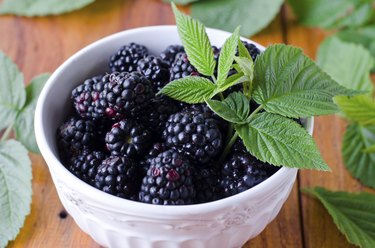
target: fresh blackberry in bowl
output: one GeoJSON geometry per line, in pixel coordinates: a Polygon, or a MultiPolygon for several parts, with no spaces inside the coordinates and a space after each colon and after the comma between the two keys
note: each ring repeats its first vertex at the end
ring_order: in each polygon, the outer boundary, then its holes
{"type": "Polygon", "coordinates": [[[152,143],[153,138],[149,130],[147,129],[141,124],[137,122],[132,119],[124,120],[113,124],[112,128],[106,135],[105,140],[107,148],[111,153],[112,155],[119,156],[126,156],[132,158],[140,157],[147,152],[148,148],[152,143]]]}
{"type": "Polygon", "coordinates": [[[73,174],[82,180],[91,185],[94,185],[95,181],[95,177],[99,166],[105,158],[106,156],[104,152],[100,151],[96,151],[84,150],[82,154],[79,155],[72,158],[71,161],[67,167],[73,174]]]}
{"type": "Polygon", "coordinates": [[[171,81],[183,78],[189,76],[198,76],[199,74],[198,72],[189,61],[186,53],[182,52],[177,54],[175,60],[172,64],[170,70],[170,81],[171,81]]]}
{"type": "Polygon", "coordinates": [[[157,96],[150,101],[150,106],[154,106],[148,109],[143,113],[138,121],[142,123],[157,136],[160,137],[164,129],[167,120],[170,115],[176,113],[178,110],[178,108],[175,101],[166,96],[160,96],[162,97],[157,96]]]}
{"type": "Polygon", "coordinates": [[[222,198],[221,191],[219,186],[220,182],[220,171],[221,167],[213,164],[210,164],[206,166],[196,166],[193,180],[196,191],[196,203],[202,203],[214,201],[222,198]]]}
{"type": "Polygon", "coordinates": [[[103,88],[102,76],[95,76],[88,79],[78,86],[72,91],[71,97],[73,100],[76,111],[81,117],[85,118],[96,119],[101,115],[97,115],[95,107],[95,102],[99,100],[99,94],[103,88]]]}
{"type": "Polygon", "coordinates": [[[92,150],[98,147],[100,142],[96,142],[97,131],[95,129],[95,123],[90,120],[81,119],[76,117],[71,117],[68,121],[64,122],[57,130],[57,142],[61,159],[64,161],[69,160],[72,156],[76,156],[83,152],[83,150],[88,149],[92,150]]]}
{"type": "Polygon", "coordinates": [[[145,77],[149,79],[152,84],[154,92],[157,92],[161,90],[169,81],[170,74],[169,70],[169,66],[167,62],[166,62],[160,58],[153,56],[150,55],[138,61],[138,71],[140,71],[145,77]]]}
{"type": "Polygon", "coordinates": [[[159,154],[168,150],[168,148],[164,143],[158,142],[156,143],[154,143],[151,148],[142,161],[140,161],[140,164],[143,170],[144,174],[145,176],[150,165],[151,160],[159,155],[159,154]]]}
{"type": "Polygon", "coordinates": [[[139,199],[141,202],[160,205],[185,205],[194,203],[196,192],[192,181],[193,169],[189,161],[175,150],[168,150],[151,159],[149,168],[145,177],[143,178],[141,188],[139,195],[139,199]]]}
{"type": "Polygon", "coordinates": [[[224,197],[226,197],[237,194],[249,189],[265,180],[274,173],[278,169],[271,165],[258,160],[254,157],[247,153],[242,154],[240,153],[235,153],[223,164],[222,171],[222,177],[220,185],[222,189],[224,197]]]}
{"type": "Polygon", "coordinates": [[[119,49],[116,53],[112,55],[110,59],[109,66],[112,72],[132,72],[137,70],[137,65],[138,61],[148,55],[148,50],[145,46],[138,44],[134,43],[130,43],[130,44],[124,46],[119,49]]]}
{"type": "Polygon", "coordinates": [[[130,73],[113,73],[102,77],[105,82],[103,90],[100,94],[96,109],[107,118],[117,120],[125,119],[135,117],[147,108],[149,107],[149,102],[154,96],[151,83],[149,80],[138,72],[134,72],[130,73]]]}
{"type": "Polygon", "coordinates": [[[95,178],[95,187],[105,192],[119,197],[133,200],[137,200],[140,186],[142,180],[139,167],[136,165],[132,159],[125,157],[112,156],[104,160],[103,160],[97,171],[95,178]]]}
{"type": "Polygon", "coordinates": [[[160,54],[160,58],[168,63],[169,66],[173,65],[172,64],[175,60],[177,54],[181,52],[185,52],[184,49],[184,47],[180,45],[170,45],[161,53],[160,54]]]}
{"type": "Polygon", "coordinates": [[[165,131],[164,129],[162,137],[166,143],[166,145],[172,148],[175,148],[190,158],[197,161],[202,164],[206,163],[220,153],[223,144],[220,130],[215,119],[208,117],[201,113],[196,114],[187,112],[180,112],[170,116],[167,121],[165,131]]]}

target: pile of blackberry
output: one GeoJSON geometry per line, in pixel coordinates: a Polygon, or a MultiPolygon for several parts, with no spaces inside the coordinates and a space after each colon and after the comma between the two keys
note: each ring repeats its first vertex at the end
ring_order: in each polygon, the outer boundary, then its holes
{"type": "MultiPolygon", "coordinates": [[[[230,155],[221,163],[217,162],[224,149],[228,124],[214,113],[204,104],[188,105],[156,93],[171,81],[188,76],[200,75],[191,63],[183,47],[179,45],[170,45],[158,56],[149,53],[147,48],[139,44],[131,43],[122,47],[108,59],[108,73],[93,76],[82,82],[72,91],[71,97],[72,115],[58,128],[56,137],[61,161],[70,172],[85,182],[105,192],[122,198],[151,204],[168,205],[178,205],[195,204],[218,200],[244,191],[265,180],[275,172],[277,168],[259,161],[247,152],[240,140],[237,141],[230,155]]],[[[254,61],[260,52],[253,44],[245,43],[254,61]]],[[[220,48],[213,47],[216,61],[220,53],[220,48]]]]}

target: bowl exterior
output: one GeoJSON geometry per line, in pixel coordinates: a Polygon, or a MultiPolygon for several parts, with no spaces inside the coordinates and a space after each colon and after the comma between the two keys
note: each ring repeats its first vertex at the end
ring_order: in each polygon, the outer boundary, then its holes
{"type": "MultiPolygon", "coordinates": [[[[60,199],[66,209],[82,230],[89,234],[96,242],[105,247],[153,247],[173,248],[226,247],[240,247],[249,239],[259,234],[276,216],[290,193],[297,174],[297,169],[282,168],[266,181],[243,193],[224,199],[210,203],[187,206],[158,206],[134,202],[109,195],[86,184],[75,177],[59,162],[55,138],[57,128],[67,116],[66,109],[71,108],[68,100],[72,89],[86,78],[102,72],[106,66],[108,57],[122,45],[132,42],[137,42],[148,46],[151,53],[159,54],[167,45],[180,43],[176,26],[156,26],[125,31],[108,37],[92,44],[75,54],[56,70],[46,84],[38,100],[35,117],[35,128],[38,145],[50,171],[60,199]]],[[[208,34],[213,45],[221,46],[230,34],[219,30],[208,29],[208,34]]],[[[307,130],[311,133],[313,126],[313,119],[308,119],[306,125],[307,130]]],[[[258,44],[259,49],[265,49],[258,44]]]]}

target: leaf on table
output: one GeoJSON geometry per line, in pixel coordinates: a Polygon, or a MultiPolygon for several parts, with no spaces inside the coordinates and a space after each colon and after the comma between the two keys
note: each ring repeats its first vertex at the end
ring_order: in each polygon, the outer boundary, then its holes
{"type": "Polygon", "coordinates": [[[175,17],[178,30],[182,43],[187,54],[189,58],[190,63],[202,74],[207,76],[211,76],[213,75],[216,64],[214,57],[213,50],[203,24],[180,12],[172,2],[172,6],[175,17]]]}
{"type": "Polygon", "coordinates": [[[359,27],[371,21],[373,11],[372,6],[372,0],[355,1],[351,0],[332,0],[328,1],[324,0],[288,0],[288,2],[292,8],[294,13],[298,18],[301,23],[307,26],[320,27],[328,29],[347,27],[359,27]]]}
{"type": "Polygon", "coordinates": [[[364,127],[357,124],[352,124],[347,127],[345,132],[342,147],[342,151],[344,162],[346,167],[353,176],[361,181],[365,185],[370,187],[375,188],[375,154],[366,152],[366,150],[375,144],[375,126],[370,126],[364,127]]]}
{"type": "Polygon", "coordinates": [[[29,214],[32,194],[31,181],[32,177],[31,168],[31,162],[29,159],[27,150],[18,141],[12,140],[7,140],[7,141],[0,143],[0,221],[0,247],[5,247],[10,240],[14,240],[19,232],[24,223],[25,217],[29,214]]]}
{"type": "Polygon", "coordinates": [[[323,205],[331,216],[338,229],[344,234],[350,243],[365,248],[375,247],[375,234],[374,230],[375,216],[375,195],[366,192],[358,193],[338,192],[340,191],[332,192],[320,187],[317,187],[312,189],[304,189],[303,191],[317,198],[323,205]]]}
{"type": "Polygon", "coordinates": [[[199,1],[200,0],[163,0],[163,2],[167,2],[169,3],[174,2],[176,4],[182,5],[186,5],[191,3],[199,1]]]}
{"type": "Polygon", "coordinates": [[[375,103],[374,99],[366,95],[360,95],[351,97],[343,96],[336,96],[333,101],[338,105],[340,109],[348,120],[358,123],[362,125],[375,125],[375,103]]]}
{"type": "Polygon", "coordinates": [[[285,45],[274,45],[269,47],[261,54],[257,58],[254,69],[254,99],[258,104],[262,104],[267,111],[289,117],[295,118],[336,113],[338,109],[334,103],[332,98],[337,95],[350,95],[362,93],[347,89],[338,84],[325,73],[309,58],[303,54],[301,49],[285,45]]]}
{"type": "Polygon", "coordinates": [[[173,81],[164,86],[160,93],[168,96],[174,99],[192,104],[195,103],[201,103],[205,101],[205,99],[210,99],[215,91],[216,87],[210,80],[202,77],[194,76],[189,76],[184,78],[173,81]]]}
{"type": "Polygon", "coordinates": [[[239,25],[241,25],[241,34],[248,36],[255,34],[267,26],[272,21],[279,11],[284,0],[216,0],[214,1],[200,1],[192,5],[191,10],[191,15],[196,18],[202,21],[206,26],[225,30],[231,32],[239,25]]]}
{"type": "Polygon", "coordinates": [[[50,74],[42,74],[32,79],[26,89],[26,103],[22,110],[18,113],[14,127],[17,139],[30,151],[34,153],[39,153],[39,150],[36,141],[34,130],[34,117],[37,100],[42,89],[50,74]]]}
{"type": "Polygon", "coordinates": [[[251,154],[263,162],[267,162],[276,166],[282,166],[305,169],[313,169],[326,171],[330,170],[329,166],[324,162],[313,139],[304,128],[291,119],[275,114],[264,112],[265,113],[256,114],[248,124],[240,125],[235,125],[236,130],[247,149],[251,154]]]}
{"type": "Polygon", "coordinates": [[[344,42],[335,37],[330,37],[321,44],[317,54],[317,64],[337,82],[344,87],[356,90],[368,91],[371,94],[373,87],[370,75],[371,68],[374,66],[374,60],[368,50],[365,49],[361,46],[354,44],[344,42]]]}
{"type": "Polygon", "coordinates": [[[13,123],[19,110],[24,106],[26,98],[23,75],[19,70],[16,64],[13,63],[4,53],[0,51],[0,115],[0,131],[13,123]]]}
{"type": "Polygon", "coordinates": [[[0,7],[0,14],[13,14],[23,16],[29,16],[27,17],[37,16],[56,15],[73,11],[84,7],[94,2],[96,0],[63,0],[65,1],[57,0],[4,0],[0,7]]]}
{"type": "Polygon", "coordinates": [[[250,110],[250,106],[249,101],[243,94],[238,92],[234,92],[229,95],[226,99],[222,101],[212,100],[206,100],[209,107],[218,115],[224,119],[230,122],[240,124],[246,123],[250,110]]]}

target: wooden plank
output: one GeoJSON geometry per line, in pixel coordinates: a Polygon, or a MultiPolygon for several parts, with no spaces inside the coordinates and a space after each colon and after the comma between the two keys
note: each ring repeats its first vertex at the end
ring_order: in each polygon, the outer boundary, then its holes
{"type": "MultiPolygon", "coordinates": [[[[112,0],[110,4],[106,1],[99,1],[79,11],[55,17],[23,18],[10,16],[0,17],[0,48],[16,62],[24,73],[27,81],[40,73],[48,71],[52,72],[67,58],[84,46],[102,37],[125,29],[149,25],[174,24],[174,19],[169,6],[156,0],[142,0],[132,1],[112,0]]],[[[78,228],[70,216],[63,218],[59,216],[63,208],[58,198],[46,165],[41,156],[32,155],[33,171],[33,200],[31,213],[27,218],[25,224],[16,240],[10,243],[9,247],[99,247],[92,239],[78,228]]],[[[247,243],[244,247],[302,247],[298,191],[296,184],[289,198],[277,218],[266,229],[262,234],[247,243]]],[[[264,45],[283,42],[280,16],[268,28],[253,38],[254,40],[264,45]]]]}
{"type": "MultiPolygon", "coordinates": [[[[353,179],[344,166],[341,154],[341,147],[343,135],[347,124],[342,118],[333,115],[315,118],[314,138],[321,152],[324,159],[332,169],[332,172],[320,172],[307,170],[300,172],[300,180],[301,188],[309,188],[317,186],[321,186],[331,190],[342,190],[351,192],[366,191],[372,192],[371,190],[361,185],[357,180],[353,179]]],[[[318,247],[324,248],[337,247],[354,247],[347,242],[344,236],[340,233],[327,212],[321,204],[316,200],[306,195],[302,194],[301,198],[305,247],[309,247],[313,248],[318,247]]],[[[314,59],[319,45],[330,33],[316,28],[307,28],[303,27],[297,23],[290,9],[287,9],[287,40],[289,44],[302,48],[307,55],[314,59]]]]}

